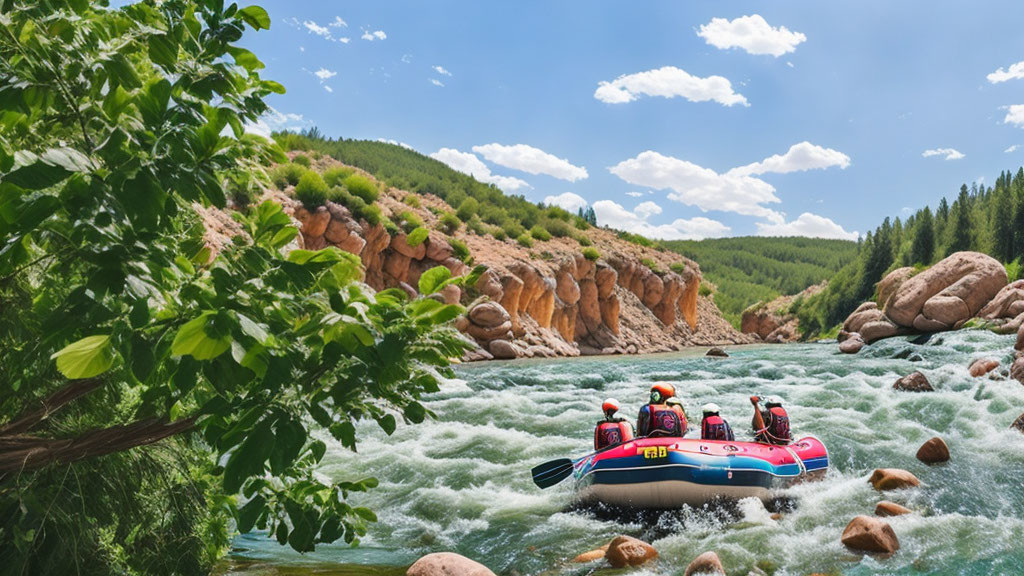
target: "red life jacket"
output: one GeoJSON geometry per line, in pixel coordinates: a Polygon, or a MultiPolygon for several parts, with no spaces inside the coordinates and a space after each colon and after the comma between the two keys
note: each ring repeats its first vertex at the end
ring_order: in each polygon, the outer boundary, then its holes
{"type": "Polygon", "coordinates": [[[792,440],[788,413],[781,406],[776,406],[769,409],[767,412],[768,417],[765,423],[768,442],[774,444],[787,444],[792,440]]]}
{"type": "Polygon", "coordinates": [[[623,419],[600,421],[595,429],[594,445],[596,450],[615,445],[634,439],[632,426],[628,422],[623,419]]]}
{"type": "Polygon", "coordinates": [[[702,418],[702,426],[701,439],[706,440],[733,441],[735,440],[733,432],[727,422],[718,415],[712,415],[702,418]]]}
{"type": "Polygon", "coordinates": [[[680,437],[684,436],[687,430],[687,422],[685,414],[681,408],[677,406],[670,407],[665,404],[648,404],[641,408],[638,424],[640,436],[657,436],[680,437]]]}

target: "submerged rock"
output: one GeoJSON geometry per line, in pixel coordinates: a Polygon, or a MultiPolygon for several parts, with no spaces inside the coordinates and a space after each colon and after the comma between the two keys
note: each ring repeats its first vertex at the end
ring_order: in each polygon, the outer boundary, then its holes
{"type": "Polygon", "coordinates": [[[1024,432],[1024,412],[1011,424],[1011,428],[1017,429],[1019,431],[1024,432]]]}
{"type": "Polygon", "coordinates": [[[999,361],[991,358],[983,358],[973,361],[969,368],[969,372],[972,377],[980,377],[998,368],[999,366],[999,361]]]}
{"type": "Polygon", "coordinates": [[[918,478],[906,470],[894,468],[887,468],[885,469],[876,469],[869,480],[875,489],[880,491],[893,490],[919,486],[920,482],[918,478]]]}
{"type": "Polygon", "coordinates": [[[916,371],[908,375],[899,379],[894,383],[893,388],[899,390],[913,392],[935,391],[926,377],[920,372],[916,371]]]}
{"type": "Polygon", "coordinates": [[[1018,357],[1013,362],[1010,369],[1010,377],[1024,383],[1024,354],[1018,353],[1018,357]]]}
{"type": "Polygon", "coordinates": [[[458,554],[447,552],[429,554],[420,558],[406,571],[406,576],[495,576],[494,572],[483,565],[458,554]]]}
{"type": "Polygon", "coordinates": [[[707,351],[705,355],[709,357],[729,357],[729,355],[726,351],[719,347],[712,347],[707,351]]]}
{"type": "Polygon", "coordinates": [[[938,437],[933,437],[921,445],[916,455],[917,459],[923,463],[930,464],[941,463],[949,461],[950,455],[948,447],[942,438],[938,437]]]}
{"type": "Polygon", "coordinates": [[[658,552],[649,544],[633,537],[622,535],[612,540],[606,552],[605,557],[613,567],[618,568],[629,566],[639,566],[658,556],[658,552]]]}
{"type": "Polygon", "coordinates": [[[889,501],[881,501],[876,505],[875,512],[875,516],[887,517],[903,515],[913,513],[910,509],[896,503],[889,501]]]}
{"type": "Polygon", "coordinates": [[[701,554],[694,559],[687,567],[683,576],[690,576],[696,574],[718,574],[725,575],[725,570],[717,554],[713,551],[709,551],[701,554]]]}
{"type": "Polygon", "coordinates": [[[889,524],[882,520],[863,515],[854,517],[844,530],[841,540],[844,545],[853,550],[872,553],[890,554],[898,550],[900,546],[897,536],[889,524]]]}
{"type": "Polygon", "coordinates": [[[608,543],[599,548],[580,554],[570,561],[574,563],[587,563],[604,558],[611,543],[608,543]]]}

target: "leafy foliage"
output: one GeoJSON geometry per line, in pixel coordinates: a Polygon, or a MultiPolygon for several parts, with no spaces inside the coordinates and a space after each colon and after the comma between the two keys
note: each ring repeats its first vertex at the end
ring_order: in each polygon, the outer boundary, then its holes
{"type": "Polygon", "coordinates": [[[598,260],[600,257],[600,252],[596,248],[588,247],[583,249],[582,254],[587,260],[594,261],[598,260]]]}
{"type": "Polygon", "coordinates": [[[326,202],[328,193],[328,187],[321,176],[315,172],[310,170],[303,174],[295,188],[295,196],[308,210],[312,210],[326,202]]]}
{"type": "MultiPolygon", "coordinates": [[[[192,203],[224,207],[229,184],[263,178],[261,165],[286,160],[277,147],[242,130],[267,110],[262,98],[284,88],[259,76],[262,63],[237,43],[246,29],[271,25],[265,10],[208,0],[134,3],[114,11],[84,3],[0,3],[0,219],[0,411],[0,436],[11,449],[0,454],[0,562],[20,573],[131,572],[149,574],[203,574],[226,543],[226,519],[232,516],[240,530],[265,529],[298,551],[309,551],[319,542],[356,542],[375,515],[348,502],[348,495],[377,485],[373,478],[329,483],[313,473],[327,447],[310,434],[315,424],[348,448],[356,448],[355,421],[368,418],[393,433],[399,418],[415,424],[430,415],[417,399],[432,390],[467,343],[446,323],[463,309],[427,298],[409,301],[402,291],[372,292],[359,281],[359,258],[332,248],[316,251],[289,249],[298,232],[278,205],[266,202],[236,217],[246,233],[215,255],[202,242],[203,227],[192,203]],[[140,461],[136,476],[122,464],[140,461]]],[[[299,177],[319,193],[327,185],[306,173],[299,177]]]]}
{"type": "Polygon", "coordinates": [[[361,199],[368,204],[372,204],[377,200],[379,193],[376,184],[364,176],[356,174],[352,174],[344,179],[344,186],[350,192],[361,199]]]}

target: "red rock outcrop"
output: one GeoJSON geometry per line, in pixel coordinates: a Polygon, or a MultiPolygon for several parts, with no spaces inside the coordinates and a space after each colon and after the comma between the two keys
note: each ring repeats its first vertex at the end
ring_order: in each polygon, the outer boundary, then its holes
{"type": "Polygon", "coordinates": [[[745,334],[757,335],[762,341],[772,343],[780,343],[798,340],[800,336],[799,329],[799,322],[792,310],[794,302],[814,295],[827,288],[827,282],[809,287],[796,295],[782,296],[768,302],[760,302],[749,307],[743,312],[741,320],[741,331],[745,334]]]}

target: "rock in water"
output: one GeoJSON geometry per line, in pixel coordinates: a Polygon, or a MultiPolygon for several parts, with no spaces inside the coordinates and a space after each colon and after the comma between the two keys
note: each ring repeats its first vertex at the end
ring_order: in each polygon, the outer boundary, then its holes
{"type": "Polygon", "coordinates": [[[658,556],[658,552],[649,544],[638,539],[622,535],[612,540],[606,553],[605,557],[613,567],[618,568],[629,566],[639,566],[658,556]]]}
{"type": "Polygon", "coordinates": [[[443,552],[429,554],[420,558],[406,571],[406,576],[496,576],[493,572],[484,565],[454,553],[443,552]]]}
{"type": "Polygon", "coordinates": [[[875,489],[880,491],[900,489],[910,487],[915,487],[921,484],[919,479],[911,473],[905,470],[893,468],[887,469],[876,469],[869,480],[875,489]]]}
{"type": "Polygon", "coordinates": [[[690,576],[696,574],[717,574],[726,575],[725,571],[719,558],[714,551],[708,551],[696,557],[687,567],[683,576],[690,576]]]}
{"type": "Polygon", "coordinates": [[[712,347],[707,351],[705,355],[709,357],[729,357],[729,355],[726,351],[719,347],[712,347]]]}
{"type": "Polygon", "coordinates": [[[887,517],[903,515],[913,513],[910,509],[890,501],[880,501],[875,508],[875,516],[887,517]]]}
{"type": "Polygon", "coordinates": [[[1015,351],[1024,351],[1024,324],[1022,324],[1018,331],[1017,337],[1015,345],[1015,351]]]}
{"type": "Polygon", "coordinates": [[[897,536],[889,524],[882,520],[863,515],[855,517],[847,526],[842,535],[841,540],[844,545],[853,550],[872,553],[890,554],[898,550],[900,546],[897,536]]]}
{"type": "Polygon", "coordinates": [[[576,563],[585,563],[604,558],[607,550],[610,546],[610,542],[598,548],[581,554],[573,558],[571,562],[576,563]]]}
{"type": "Polygon", "coordinates": [[[856,354],[862,349],[865,344],[864,340],[859,333],[854,332],[848,334],[846,338],[840,343],[839,348],[840,352],[847,354],[856,354]]]}
{"type": "Polygon", "coordinates": [[[1024,412],[1011,424],[1011,428],[1017,429],[1019,431],[1024,432],[1024,412]]]}
{"type": "Polygon", "coordinates": [[[999,361],[991,358],[983,358],[974,361],[969,368],[969,372],[972,377],[980,377],[994,370],[999,367],[999,361]]]}
{"type": "Polygon", "coordinates": [[[899,390],[913,392],[922,392],[934,390],[927,378],[920,372],[916,371],[896,381],[893,386],[894,389],[899,390]]]}
{"type": "Polygon", "coordinates": [[[942,463],[949,461],[950,455],[948,447],[941,437],[934,437],[921,445],[916,455],[917,459],[922,462],[928,464],[942,463]]]}

